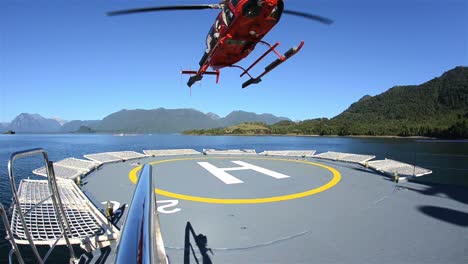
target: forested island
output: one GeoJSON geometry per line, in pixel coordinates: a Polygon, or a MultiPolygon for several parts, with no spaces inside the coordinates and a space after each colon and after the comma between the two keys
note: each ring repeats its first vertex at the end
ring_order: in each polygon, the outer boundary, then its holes
{"type": "Polygon", "coordinates": [[[457,67],[440,76],[420,85],[402,86],[396,86],[379,95],[373,96],[366,95],[343,112],[334,118],[321,118],[306,120],[298,122],[288,121],[283,121],[270,125],[254,122],[221,128],[185,131],[184,134],[207,135],[306,135],[373,136],[419,136],[443,138],[468,138],[468,67],[457,67]]]}

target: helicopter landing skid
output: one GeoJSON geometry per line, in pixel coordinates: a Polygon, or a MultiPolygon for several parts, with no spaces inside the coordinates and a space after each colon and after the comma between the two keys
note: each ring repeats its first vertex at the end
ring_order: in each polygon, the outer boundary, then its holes
{"type": "Polygon", "coordinates": [[[298,47],[293,47],[286,52],[283,57],[275,48],[281,43],[277,42],[274,46],[266,42],[263,41],[259,42],[271,47],[261,56],[250,66],[246,70],[239,66],[235,65],[232,66],[243,69],[243,73],[239,76],[241,77],[246,74],[251,78],[242,84],[242,88],[246,88],[248,86],[252,84],[256,84],[262,81],[261,78],[267,74],[275,68],[290,58],[298,52],[304,45],[304,41],[301,41],[298,47]],[[249,70],[251,69],[267,55],[272,51],[279,57],[267,66],[265,68],[264,72],[255,78],[254,78],[249,74],[249,70]]]}
{"type": "Polygon", "coordinates": [[[183,70],[182,69],[181,74],[188,74],[192,75],[189,79],[187,83],[187,84],[190,88],[195,82],[200,81],[203,77],[203,75],[216,75],[216,83],[220,82],[219,81],[220,72],[219,70],[213,71],[207,71],[200,73],[199,71],[187,70],[183,70]]]}

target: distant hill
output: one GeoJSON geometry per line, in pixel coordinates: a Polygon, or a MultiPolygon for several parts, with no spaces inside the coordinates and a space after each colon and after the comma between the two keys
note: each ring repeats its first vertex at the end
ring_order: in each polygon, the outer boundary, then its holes
{"type": "Polygon", "coordinates": [[[184,131],[184,134],[188,134],[188,135],[192,134],[197,135],[201,134],[206,135],[267,135],[272,133],[270,126],[266,125],[265,123],[255,122],[246,122],[235,125],[231,126],[222,128],[216,128],[200,130],[190,130],[184,131]]]}
{"type": "Polygon", "coordinates": [[[224,126],[229,126],[245,122],[257,121],[271,124],[280,120],[287,119],[269,114],[258,114],[240,111],[233,112],[224,118],[221,118],[217,115],[213,113],[206,114],[194,109],[171,109],[159,108],[151,110],[121,110],[106,117],[98,123],[91,126],[90,127],[98,131],[105,132],[125,132],[148,133],[178,133],[186,130],[214,128],[224,126]]]}
{"type": "Polygon", "coordinates": [[[139,109],[135,110],[121,110],[106,117],[99,123],[92,127],[98,131],[109,132],[117,132],[156,133],[175,133],[198,127],[201,128],[207,128],[216,127],[218,123],[207,115],[199,111],[192,109],[171,109],[157,108],[159,109],[147,110],[143,110],[139,109]]]}
{"type": "Polygon", "coordinates": [[[88,127],[92,127],[101,121],[99,120],[87,120],[83,121],[79,120],[74,120],[64,124],[61,129],[62,132],[74,132],[78,130],[82,126],[88,127]]]}
{"type": "Polygon", "coordinates": [[[57,117],[52,117],[50,118],[55,120],[62,126],[68,122],[68,121],[61,119],[63,118],[57,117]]]}
{"type": "Polygon", "coordinates": [[[89,133],[93,133],[97,132],[95,131],[89,127],[87,126],[79,126],[81,127],[72,133],[83,133],[81,134],[87,133],[85,134],[89,133]]]}
{"type": "Polygon", "coordinates": [[[278,117],[271,114],[258,114],[250,112],[240,111],[233,111],[224,118],[220,119],[222,127],[223,126],[230,126],[239,124],[245,122],[257,122],[264,123],[268,125],[269,125],[285,120],[289,120],[288,118],[284,117],[278,117]]]}
{"type": "Polygon", "coordinates": [[[19,115],[8,125],[0,124],[0,130],[6,130],[10,129],[19,132],[29,132],[33,133],[56,132],[72,133],[78,131],[82,127],[83,132],[88,128],[93,131],[100,132],[151,133],[178,133],[187,130],[212,128],[225,126],[229,126],[244,122],[260,122],[271,124],[280,120],[288,119],[268,114],[259,114],[241,111],[234,111],[224,118],[219,117],[217,114],[211,113],[206,114],[194,109],[173,109],[157,108],[159,109],[145,110],[140,109],[132,110],[122,110],[111,114],[107,116],[102,120],[75,120],[61,124],[56,120],[64,121],[58,118],[52,119],[45,118],[37,114],[28,114],[24,113],[19,115]]]}
{"type": "Polygon", "coordinates": [[[37,114],[22,113],[15,118],[8,126],[7,129],[12,130],[16,132],[37,132],[41,133],[50,132],[59,132],[61,129],[61,125],[56,120],[52,119],[45,118],[37,114]]]}
{"type": "Polygon", "coordinates": [[[206,114],[210,117],[210,118],[214,120],[218,120],[222,118],[218,115],[214,113],[210,112],[206,114]]]}
{"type": "MultiPolygon", "coordinates": [[[[423,136],[453,138],[468,138],[468,67],[457,67],[438,77],[419,85],[403,86],[396,86],[381,94],[374,96],[366,95],[343,112],[332,119],[320,118],[297,122],[287,121],[282,121],[270,126],[258,127],[253,129],[260,129],[262,134],[266,132],[273,134],[288,134],[303,135],[307,134],[322,135],[362,135],[381,136],[385,135],[404,136],[423,136]]],[[[213,130],[187,131],[191,134],[233,134],[233,129],[228,128],[213,130]]],[[[246,131],[245,126],[241,134],[248,134],[253,131],[246,131]]]]}
{"type": "Polygon", "coordinates": [[[427,135],[436,134],[451,127],[457,123],[468,119],[468,67],[457,67],[438,77],[419,85],[403,86],[396,86],[381,94],[373,97],[367,96],[352,105],[342,113],[331,120],[332,124],[336,126],[341,134],[353,134],[400,135],[404,136],[415,135],[427,135]]]}

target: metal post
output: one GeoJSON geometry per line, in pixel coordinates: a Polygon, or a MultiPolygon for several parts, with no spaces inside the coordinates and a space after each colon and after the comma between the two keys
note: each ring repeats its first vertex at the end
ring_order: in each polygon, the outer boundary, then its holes
{"type": "Polygon", "coordinates": [[[10,225],[9,226],[9,221],[7,217],[6,212],[2,203],[0,203],[0,212],[2,219],[4,223],[5,229],[9,238],[9,240],[13,248],[17,258],[17,261],[21,264],[25,263],[24,262],[22,258],[21,254],[13,236],[10,225]]]}
{"type": "MultiPolygon", "coordinates": [[[[16,158],[20,158],[45,152],[41,149],[33,149],[28,151],[16,152],[11,155],[8,164],[8,168],[10,184],[13,196],[14,202],[18,208],[18,216],[24,229],[25,234],[28,241],[29,242],[34,255],[39,264],[43,264],[41,257],[34,243],[24,217],[18,195],[14,178],[13,166],[13,162],[14,162],[16,158]]],[[[47,155],[43,157],[47,159],[47,155]]]]}
{"type": "Polygon", "coordinates": [[[72,259],[76,259],[75,253],[66,232],[67,230],[71,236],[72,233],[68,219],[66,216],[61,199],[58,188],[53,167],[53,162],[47,160],[47,153],[44,152],[43,154],[46,158],[46,170],[48,178],[49,189],[51,190],[52,196],[52,200],[54,204],[54,208],[60,228],[64,234],[64,238],[68,248],[70,252],[70,256],[72,259]],[[64,225],[65,222],[65,227],[64,225]],[[66,225],[66,230],[65,228],[66,225]]]}

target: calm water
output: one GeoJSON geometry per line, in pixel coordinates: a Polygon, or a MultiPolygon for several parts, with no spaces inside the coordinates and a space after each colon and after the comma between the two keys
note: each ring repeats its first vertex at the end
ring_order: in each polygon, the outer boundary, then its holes
{"type": "MultiPolygon", "coordinates": [[[[139,152],[145,149],[191,148],[200,151],[204,148],[229,149],[255,149],[259,152],[265,150],[300,149],[313,149],[319,152],[332,151],[348,152],[375,155],[379,158],[389,158],[410,163],[433,170],[432,175],[421,178],[423,181],[468,186],[468,140],[462,141],[452,141],[409,139],[366,138],[320,137],[279,137],[261,136],[255,137],[221,136],[149,135],[133,136],[89,135],[55,134],[18,134],[16,135],[0,135],[0,200],[5,207],[9,207],[11,202],[11,195],[7,173],[7,162],[12,152],[39,147],[44,148],[48,153],[51,160],[59,160],[69,157],[81,158],[85,154],[110,151],[131,150],[139,152]]],[[[22,178],[41,178],[31,174],[32,170],[43,165],[39,158],[30,158],[27,160],[15,162],[15,170],[17,174],[17,183],[22,178]]],[[[5,233],[2,223],[0,227],[0,262],[7,261],[9,246],[3,238],[5,233]]]]}

